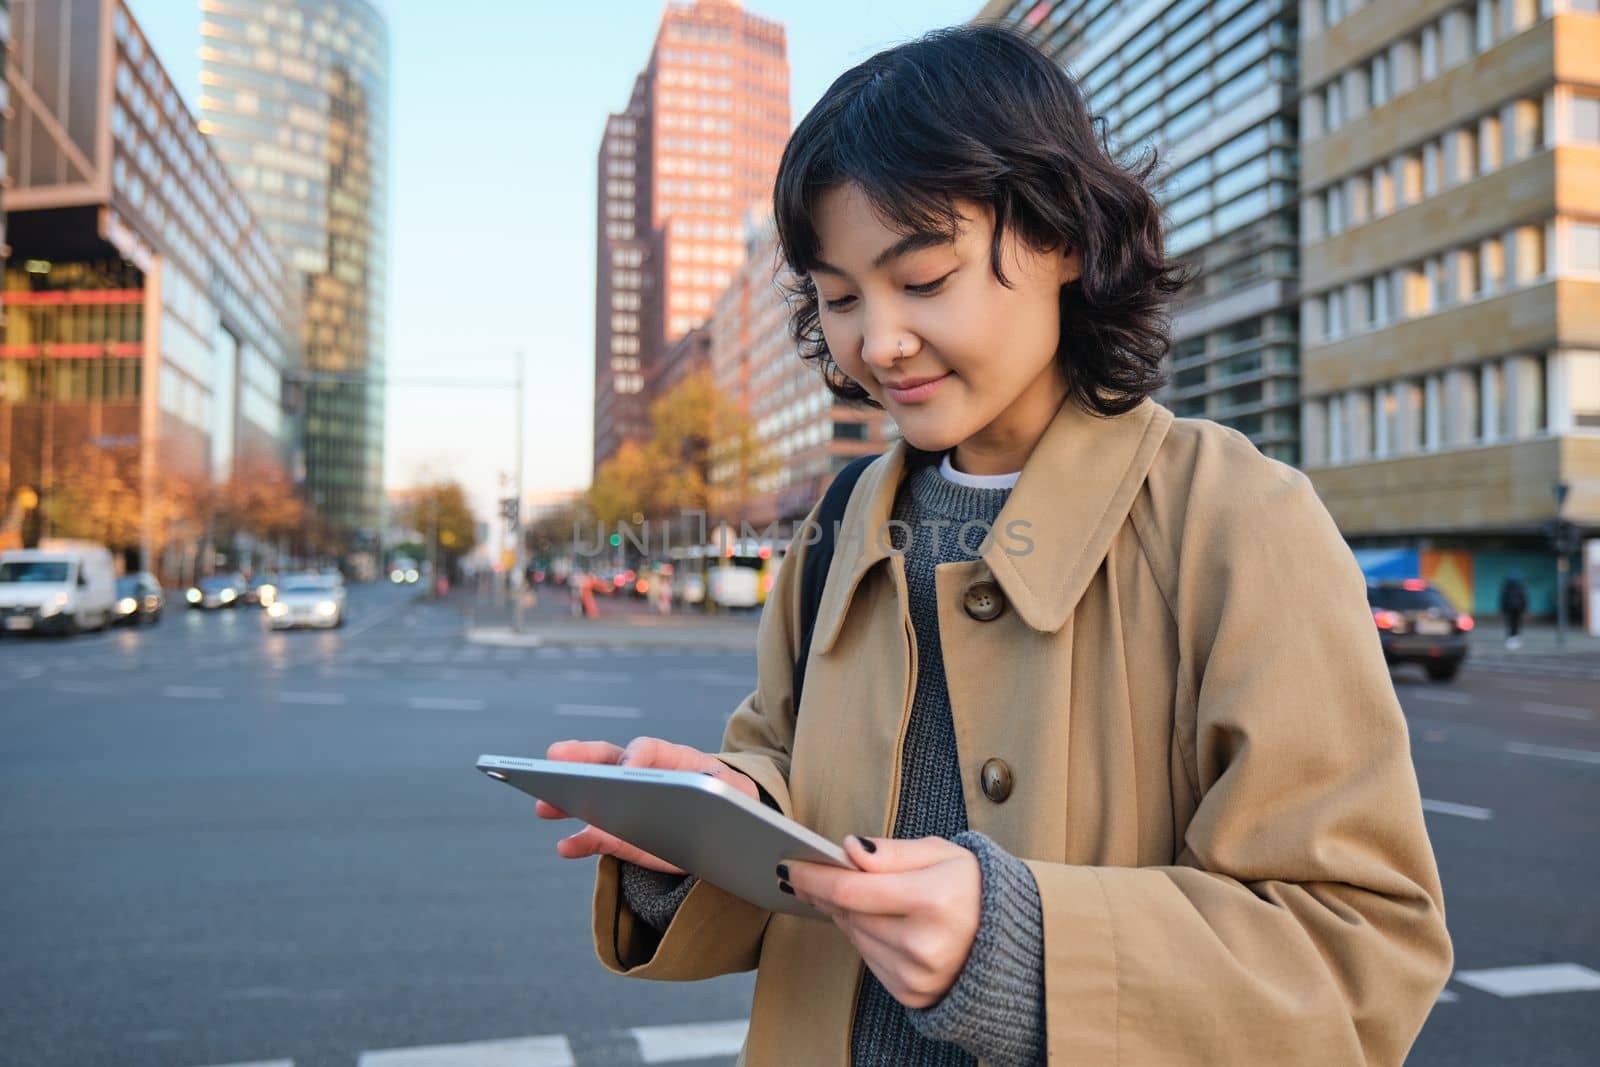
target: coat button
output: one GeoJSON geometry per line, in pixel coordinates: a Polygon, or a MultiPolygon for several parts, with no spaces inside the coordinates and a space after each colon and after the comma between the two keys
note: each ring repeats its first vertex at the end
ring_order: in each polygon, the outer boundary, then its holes
{"type": "Polygon", "coordinates": [[[1003,613],[1005,606],[1004,597],[996,583],[988,581],[979,581],[967,588],[963,600],[963,608],[970,617],[981,622],[991,621],[1003,613]]]}
{"type": "Polygon", "coordinates": [[[986,797],[996,803],[1003,803],[1010,795],[1013,788],[1013,777],[1011,769],[1004,761],[997,758],[991,758],[984,763],[981,772],[981,782],[983,791],[986,797]]]}

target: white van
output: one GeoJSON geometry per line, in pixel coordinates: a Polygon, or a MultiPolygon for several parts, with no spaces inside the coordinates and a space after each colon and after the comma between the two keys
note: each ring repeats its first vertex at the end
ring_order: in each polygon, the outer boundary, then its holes
{"type": "Polygon", "coordinates": [[[100,630],[114,618],[116,596],[112,554],[103,546],[86,543],[47,540],[38,548],[0,552],[0,631],[74,633],[83,629],[100,630]]]}

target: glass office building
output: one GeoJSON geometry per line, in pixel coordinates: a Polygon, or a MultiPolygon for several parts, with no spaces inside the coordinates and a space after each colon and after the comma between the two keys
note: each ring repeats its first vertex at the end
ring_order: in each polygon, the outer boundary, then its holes
{"type": "Polygon", "coordinates": [[[271,238],[301,277],[305,308],[303,335],[306,359],[303,475],[306,497],[335,536],[351,549],[374,548],[383,526],[383,475],[389,46],[385,20],[368,0],[201,0],[201,125],[262,220],[271,238]]]}
{"type": "Polygon", "coordinates": [[[1192,264],[1196,278],[1175,308],[1170,387],[1162,397],[1179,415],[1209,417],[1247,433],[1266,454],[1290,463],[1299,461],[1298,353],[1298,227],[1297,8],[1295,0],[991,0],[977,17],[1015,26],[1078,78],[1094,114],[1104,120],[1113,149],[1133,156],[1152,145],[1160,152],[1159,194],[1167,214],[1168,250],[1192,264]]]}
{"type": "MultiPolygon", "coordinates": [[[[294,456],[283,379],[298,363],[299,300],[293,280],[124,4],[15,0],[10,9],[12,113],[5,126],[7,240],[11,247],[3,282],[4,331],[0,354],[0,503],[14,503],[24,488],[36,492],[42,517],[69,467],[91,453],[129,463],[121,473],[138,482],[144,509],[139,545],[109,538],[114,549],[139,549],[143,567],[177,573],[175,555],[194,550],[196,531],[185,550],[158,532],[153,485],[180,481],[200,492],[237,476],[282,472],[294,456]]],[[[49,524],[28,531],[49,536],[49,524]]]]}

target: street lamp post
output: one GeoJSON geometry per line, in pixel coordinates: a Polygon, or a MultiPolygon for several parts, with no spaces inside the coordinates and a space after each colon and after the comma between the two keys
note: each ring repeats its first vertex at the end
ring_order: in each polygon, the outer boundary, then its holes
{"type": "Polygon", "coordinates": [[[519,633],[523,630],[524,593],[523,586],[525,575],[523,554],[524,542],[521,520],[521,507],[524,491],[525,355],[525,354],[519,350],[516,354],[516,403],[517,407],[516,432],[515,479],[516,507],[511,527],[514,539],[512,591],[513,595],[512,620],[513,631],[519,633]]]}

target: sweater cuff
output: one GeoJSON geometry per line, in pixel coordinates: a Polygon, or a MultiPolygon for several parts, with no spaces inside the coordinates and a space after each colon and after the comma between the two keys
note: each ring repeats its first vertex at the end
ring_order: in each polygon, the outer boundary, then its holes
{"type": "Polygon", "coordinates": [[[942,1000],[928,1009],[907,1009],[910,1023],[926,1038],[955,1043],[989,1065],[1028,1065],[1045,1062],[1043,916],[1037,884],[1027,866],[980,832],[967,831],[951,840],[975,853],[982,875],[980,923],[964,968],[942,1000]]]}
{"type": "Polygon", "coordinates": [[[628,907],[648,925],[659,932],[665,932],[679,908],[698,880],[694,876],[678,875],[655,871],[626,862],[619,862],[621,887],[623,898],[628,907]]]}

